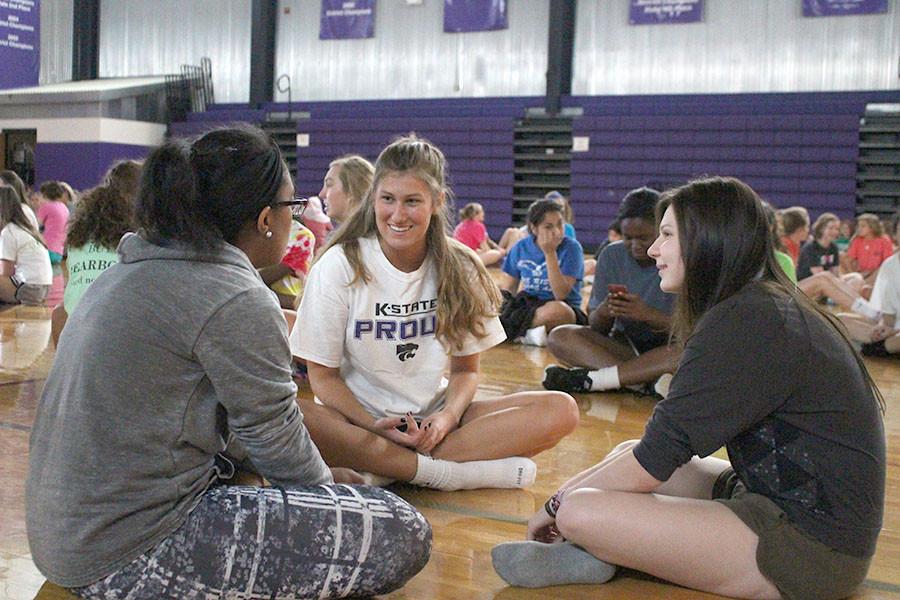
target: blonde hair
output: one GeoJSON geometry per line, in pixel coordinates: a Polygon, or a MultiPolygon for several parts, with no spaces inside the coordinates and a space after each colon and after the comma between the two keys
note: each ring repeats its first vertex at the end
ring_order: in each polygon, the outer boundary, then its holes
{"type": "Polygon", "coordinates": [[[789,236],[804,227],[809,227],[810,221],[808,211],[803,207],[793,206],[780,211],[782,229],[784,236],[789,236]]]}
{"type": "Polygon", "coordinates": [[[496,315],[500,302],[499,290],[475,253],[464,245],[449,237],[449,205],[452,196],[446,185],[446,161],[442,152],[428,141],[412,135],[396,139],[383,150],[375,163],[373,183],[365,197],[362,205],[336,233],[319,256],[323,256],[334,246],[341,246],[355,274],[351,284],[361,280],[366,284],[372,278],[360,256],[359,239],[378,235],[375,213],[376,192],[381,182],[387,175],[400,173],[413,176],[428,185],[435,207],[426,234],[427,254],[432,258],[438,284],[436,337],[450,349],[460,350],[469,334],[481,338],[487,336],[483,321],[496,315]],[[464,293],[474,286],[475,293],[464,293]]]}
{"type": "Polygon", "coordinates": [[[459,212],[460,220],[463,221],[472,219],[479,213],[483,212],[483,208],[481,204],[477,203],[467,203],[459,212]]]}
{"type": "Polygon", "coordinates": [[[341,183],[343,190],[350,202],[347,212],[352,213],[358,209],[372,184],[374,173],[374,167],[368,160],[358,155],[344,155],[332,161],[329,165],[329,169],[339,167],[338,177],[341,183]]]}
{"type": "Polygon", "coordinates": [[[856,217],[857,224],[863,222],[867,223],[875,238],[882,237],[884,234],[884,230],[880,219],[875,215],[871,213],[864,213],[856,217]]]}

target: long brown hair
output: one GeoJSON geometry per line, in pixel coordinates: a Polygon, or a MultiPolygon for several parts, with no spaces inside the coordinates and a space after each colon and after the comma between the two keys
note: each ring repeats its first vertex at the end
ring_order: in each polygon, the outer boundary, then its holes
{"type": "Polygon", "coordinates": [[[791,282],[777,263],[770,226],[758,195],[746,184],[735,178],[712,177],[693,181],[684,186],[665,192],[657,209],[660,219],[668,207],[672,207],[677,226],[684,269],[684,282],[677,296],[673,327],[673,337],[681,346],[687,342],[701,317],[714,306],[736,294],[751,282],[758,281],[773,296],[789,296],[803,311],[820,319],[835,329],[853,354],[861,371],[883,412],[885,407],[884,400],[844,327],[836,317],[822,310],[791,282]]]}
{"type": "Polygon", "coordinates": [[[452,349],[461,349],[467,336],[484,337],[487,333],[483,324],[484,320],[496,315],[500,302],[500,295],[497,287],[481,262],[473,251],[450,237],[450,191],[446,184],[446,161],[442,152],[427,140],[412,135],[397,139],[383,150],[376,161],[374,180],[361,206],[336,232],[320,256],[336,246],[341,246],[355,274],[352,283],[370,281],[371,277],[360,256],[359,239],[378,235],[375,213],[375,197],[381,182],[387,175],[401,173],[411,175],[428,185],[436,208],[431,218],[426,235],[428,254],[433,261],[438,285],[436,337],[452,349]]]}
{"type": "Polygon", "coordinates": [[[35,228],[32,223],[26,216],[22,207],[18,192],[14,188],[7,186],[0,186],[0,230],[11,224],[15,224],[29,234],[43,246],[47,247],[41,235],[35,228]]]}

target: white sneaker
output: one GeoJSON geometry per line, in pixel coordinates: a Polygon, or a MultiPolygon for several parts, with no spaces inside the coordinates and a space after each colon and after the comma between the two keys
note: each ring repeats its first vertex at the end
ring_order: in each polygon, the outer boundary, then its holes
{"type": "Polygon", "coordinates": [[[665,373],[658,378],[653,387],[654,391],[665,399],[668,395],[670,384],[673,378],[673,375],[669,373],[665,373]]]}
{"type": "Polygon", "coordinates": [[[522,343],[526,345],[545,347],[547,342],[547,331],[545,326],[539,326],[526,331],[522,343]]]}

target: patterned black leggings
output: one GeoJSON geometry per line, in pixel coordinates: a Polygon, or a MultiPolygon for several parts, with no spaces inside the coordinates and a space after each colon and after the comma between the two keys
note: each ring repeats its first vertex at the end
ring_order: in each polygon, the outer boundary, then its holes
{"type": "Polygon", "coordinates": [[[120,570],[88,586],[71,590],[79,597],[93,599],[206,599],[210,598],[253,599],[334,598],[379,595],[397,589],[425,566],[431,551],[431,528],[425,518],[404,500],[381,488],[336,484],[286,490],[244,486],[215,487],[207,491],[182,526],[156,546],[120,570]]]}

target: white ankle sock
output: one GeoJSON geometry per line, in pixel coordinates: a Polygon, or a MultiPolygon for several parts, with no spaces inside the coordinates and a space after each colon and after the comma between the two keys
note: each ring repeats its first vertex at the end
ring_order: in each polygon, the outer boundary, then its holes
{"type": "Polygon", "coordinates": [[[410,483],[421,486],[447,491],[466,489],[493,488],[521,488],[530,486],[536,478],[536,465],[531,459],[520,457],[479,461],[456,462],[437,459],[417,453],[417,471],[410,483]]]}
{"type": "Polygon", "coordinates": [[[588,374],[592,382],[591,391],[601,391],[618,389],[621,387],[619,379],[618,366],[612,366],[591,371],[588,374]]]}
{"type": "Polygon", "coordinates": [[[878,310],[862,297],[860,297],[855,300],[851,306],[851,310],[863,316],[872,321],[877,321],[881,318],[881,314],[878,310]]]}
{"type": "Polygon", "coordinates": [[[529,329],[528,329],[523,337],[523,344],[542,347],[546,346],[548,334],[545,326],[541,326],[529,329]]]}

